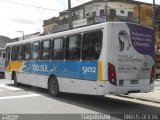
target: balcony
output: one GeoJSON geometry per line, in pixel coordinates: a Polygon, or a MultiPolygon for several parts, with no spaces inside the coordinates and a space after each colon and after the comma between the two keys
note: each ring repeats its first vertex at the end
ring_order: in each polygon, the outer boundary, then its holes
{"type": "Polygon", "coordinates": [[[139,21],[138,17],[130,17],[116,16],[107,16],[107,21],[121,22],[127,22],[138,23],[139,21]]]}
{"type": "Polygon", "coordinates": [[[87,22],[88,25],[100,23],[107,22],[107,21],[110,22],[127,22],[138,23],[139,21],[139,19],[135,17],[129,17],[115,16],[105,16],[107,17],[103,16],[99,16],[97,20],[97,17],[88,17],[87,20],[88,24],[87,22]]]}
{"type": "MultiPolygon", "coordinates": [[[[58,25],[62,25],[67,24],[69,23],[69,19],[68,18],[64,18],[64,19],[58,21],[58,25]]],[[[75,21],[80,19],[81,18],[77,15],[73,16],[72,17],[72,21],[75,21]]]]}
{"type": "MultiPolygon", "coordinates": [[[[113,21],[114,22],[129,22],[138,23],[138,18],[134,17],[129,17],[113,16],[96,16],[98,17],[93,16],[92,17],[88,17],[86,18],[87,20],[87,25],[91,25],[105,22],[109,21],[109,22],[113,21]]],[[[70,19],[66,18],[62,20],[60,20],[59,19],[58,24],[57,26],[53,28],[53,33],[66,30],[69,29],[69,20],[70,19]]],[[[73,16],[72,19],[72,21],[75,21],[80,20],[79,16],[73,16]]]]}

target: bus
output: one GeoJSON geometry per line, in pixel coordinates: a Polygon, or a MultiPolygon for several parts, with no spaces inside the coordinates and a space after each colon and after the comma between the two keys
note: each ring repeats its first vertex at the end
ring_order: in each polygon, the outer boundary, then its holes
{"type": "Polygon", "coordinates": [[[107,22],[105,23],[97,24],[74,29],[52,34],[30,39],[7,44],[6,47],[6,64],[5,69],[6,73],[6,77],[14,81],[15,87],[21,84],[25,84],[42,88],[48,89],[51,96],[58,96],[60,92],[83,94],[104,96],[107,95],[113,95],[135,93],[144,93],[152,91],[154,87],[155,72],[154,51],[155,43],[153,29],[137,24],[124,22],[107,22]]]}
{"type": "Polygon", "coordinates": [[[5,77],[5,70],[4,72],[5,64],[5,48],[0,48],[0,79],[4,79],[5,77]]]}

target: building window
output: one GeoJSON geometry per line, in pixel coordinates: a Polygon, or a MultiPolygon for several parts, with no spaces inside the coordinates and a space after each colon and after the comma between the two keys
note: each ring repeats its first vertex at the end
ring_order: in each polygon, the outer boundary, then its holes
{"type": "Polygon", "coordinates": [[[80,58],[80,45],[81,35],[74,35],[72,36],[68,36],[66,40],[66,55],[65,53],[66,57],[65,55],[66,60],[79,60],[80,58]]]}
{"type": "Polygon", "coordinates": [[[34,60],[38,60],[40,56],[39,54],[40,52],[39,53],[40,49],[40,43],[38,42],[34,42],[32,45],[32,59],[34,60]]]}
{"type": "Polygon", "coordinates": [[[105,9],[101,9],[100,12],[100,16],[104,16],[105,15],[104,10],[105,9]]]}
{"type": "Polygon", "coordinates": [[[124,14],[124,10],[121,10],[120,13],[124,14]]]}
{"type": "Polygon", "coordinates": [[[42,42],[42,60],[50,60],[50,49],[51,47],[50,40],[46,40],[42,42]]]}
{"type": "Polygon", "coordinates": [[[110,16],[112,17],[116,16],[116,10],[114,9],[110,9],[110,16]]]}
{"type": "Polygon", "coordinates": [[[96,11],[92,12],[92,17],[95,17],[96,15],[96,11]]]}
{"type": "Polygon", "coordinates": [[[133,17],[133,12],[128,12],[128,17],[134,18],[133,17]]]}
{"type": "Polygon", "coordinates": [[[91,15],[88,13],[85,15],[88,17],[91,15]]]}
{"type": "Polygon", "coordinates": [[[102,46],[102,31],[96,31],[92,32],[84,33],[83,38],[82,53],[82,59],[85,60],[97,60],[99,57],[101,52],[102,46]]]}
{"type": "Polygon", "coordinates": [[[63,60],[64,58],[64,38],[56,38],[58,39],[54,39],[52,43],[52,47],[53,45],[52,50],[52,59],[55,60],[63,60]]]}

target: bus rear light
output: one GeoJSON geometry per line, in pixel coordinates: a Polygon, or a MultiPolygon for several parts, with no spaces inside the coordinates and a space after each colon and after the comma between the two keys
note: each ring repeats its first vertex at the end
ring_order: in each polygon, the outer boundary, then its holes
{"type": "Polygon", "coordinates": [[[111,75],[111,77],[115,77],[116,76],[114,72],[112,72],[111,75]]]}
{"type": "Polygon", "coordinates": [[[151,83],[153,83],[155,79],[156,73],[156,68],[154,64],[152,67],[151,75],[150,82],[151,83]]]}
{"type": "Polygon", "coordinates": [[[108,79],[111,84],[116,85],[117,85],[116,79],[116,75],[115,66],[113,64],[109,63],[108,64],[108,79]]]}

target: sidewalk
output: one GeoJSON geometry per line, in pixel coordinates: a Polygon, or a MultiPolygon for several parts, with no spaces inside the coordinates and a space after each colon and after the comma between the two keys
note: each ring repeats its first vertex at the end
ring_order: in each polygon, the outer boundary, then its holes
{"type": "Polygon", "coordinates": [[[156,80],[157,85],[156,83],[155,85],[155,88],[153,92],[145,93],[134,93],[127,95],[118,95],[121,97],[132,98],[141,100],[146,101],[155,102],[156,103],[160,103],[160,79],[156,80]]]}
{"type": "Polygon", "coordinates": [[[121,97],[132,98],[140,100],[147,101],[151,102],[160,103],[160,89],[158,90],[153,91],[155,92],[143,93],[135,93],[128,95],[118,95],[121,97]]]}

